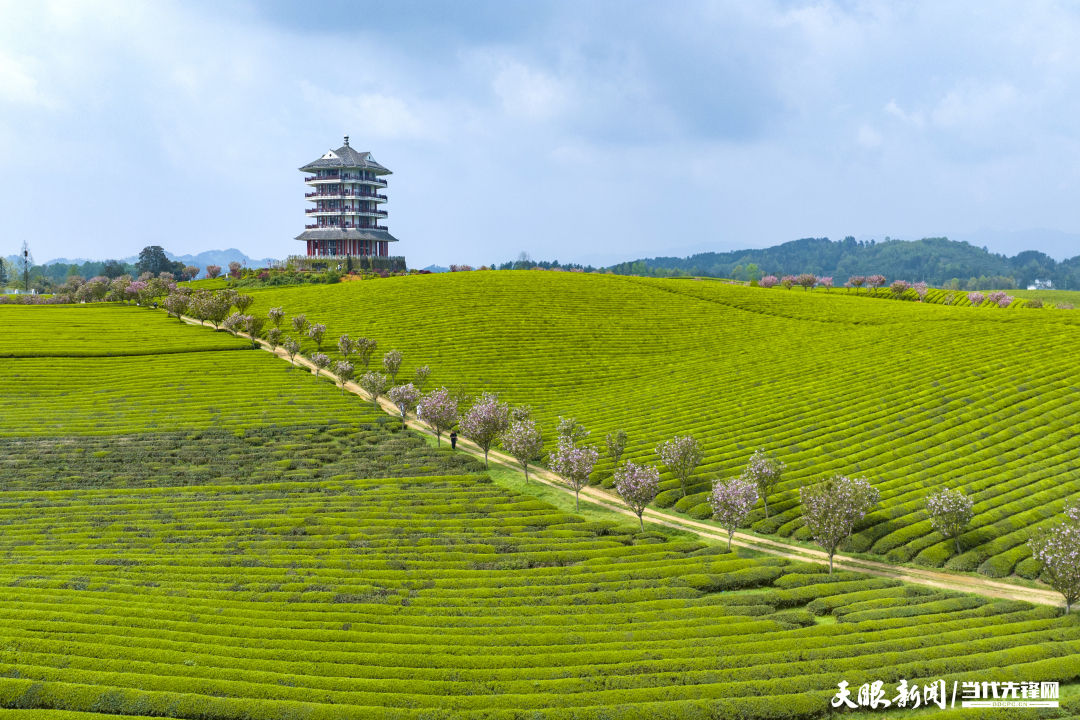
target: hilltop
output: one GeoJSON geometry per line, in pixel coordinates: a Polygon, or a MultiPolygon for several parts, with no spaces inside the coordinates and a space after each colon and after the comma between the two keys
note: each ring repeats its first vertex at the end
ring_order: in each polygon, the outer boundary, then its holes
{"type": "Polygon", "coordinates": [[[747,279],[752,264],[759,273],[777,275],[807,273],[835,277],[838,285],[851,275],[883,274],[888,277],[927,282],[939,286],[956,278],[962,283],[985,277],[992,288],[1026,287],[1037,279],[1051,279],[1055,287],[1080,290],[1080,255],[1060,262],[1039,251],[1024,251],[1012,257],[990,253],[986,249],[944,238],[926,238],[915,241],[889,240],[884,242],[860,241],[848,237],[835,242],[825,238],[806,238],[763,249],[749,249],[722,253],[706,252],[685,257],[657,257],[624,263],[608,268],[617,274],[662,275],[679,274],[747,279]]]}

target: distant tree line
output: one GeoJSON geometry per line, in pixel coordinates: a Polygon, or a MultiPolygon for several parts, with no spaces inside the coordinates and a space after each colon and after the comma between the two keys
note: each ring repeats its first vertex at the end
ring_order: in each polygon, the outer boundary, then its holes
{"type": "Polygon", "coordinates": [[[811,273],[821,276],[843,277],[878,273],[912,282],[925,282],[958,290],[982,290],[1024,288],[1038,279],[1050,279],[1057,289],[1080,289],[1080,255],[1059,263],[1045,254],[1037,251],[1024,251],[1011,258],[963,242],[951,241],[946,238],[927,238],[916,241],[884,240],[857,241],[852,237],[834,242],[826,238],[806,238],[763,249],[743,250],[724,253],[702,253],[684,258],[660,257],[619,264],[606,269],[618,274],[668,277],[684,275],[712,276],[745,280],[759,279],[764,276],[811,273]]]}

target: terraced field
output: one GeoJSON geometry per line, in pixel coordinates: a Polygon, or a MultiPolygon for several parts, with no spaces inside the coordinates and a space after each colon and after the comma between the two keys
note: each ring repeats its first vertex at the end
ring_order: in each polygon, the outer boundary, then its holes
{"type": "Polygon", "coordinates": [[[473,476],[159,488],[4,492],[0,498],[0,705],[188,718],[525,717],[562,718],[804,718],[825,716],[840,678],[856,685],[882,679],[891,698],[897,681],[970,680],[1070,680],[1080,674],[1080,622],[1051,608],[945,593],[852,574],[824,575],[822,566],[738,558],[699,543],[673,541],[612,523],[591,523],[473,476]]]}
{"type": "MultiPolygon", "coordinates": [[[[658,503],[702,519],[710,512],[705,496],[712,478],[737,474],[758,446],[773,451],[789,466],[779,492],[769,502],[778,513],[766,520],[760,507],[750,519],[755,531],[804,539],[796,488],[834,473],[866,476],[882,492],[882,506],[860,525],[844,550],[995,576],[1038,574],[1025,543],[1032,528],[1059,514],[1067,499],[1080,497],[1080,440],[1071,428],[1080,406],[1080,316],[1069,311],[957,307],[873,299],[853,293],[749,288],[718,283],[533,272],[476,272],[252,292],[259,313],[275,305],[326,324],[331,337],[343,332],[377,338],[381,349],[397,348],[405,353],[404,378],[419,364],[432,364],[434,384],[466,383],[473,392],[493,389],[512,402],[534,404],[550,440],[557,415],[575,415],[594,431],[594,440],[619,427],[630,433],[629,460],[656,462],[655,445],[677,433],[693,432],[706,447],[706,459],[687,498],[679,498],[676,479],[667,474],[658,503]],[[961,554],[932,529],[921,507],[926,493],[943,485],[962,489],[974,498],[976,515],[961,554]]],[[[609,462],[598,469],[597,480],[611,475],[609,462]]]]}
{"type": "Polygon", "coordinates": [[[135,356],[200,351],[236,350],[245,348],[245,344],[226,333],[200,333],[162,312],[136,306],[110,303],[95,303],[83,305],[44,306],[9,305],[0,307],[0,319],[4,324],[4,331],[0,341],[0,357],[38,357],[135,356]]]}

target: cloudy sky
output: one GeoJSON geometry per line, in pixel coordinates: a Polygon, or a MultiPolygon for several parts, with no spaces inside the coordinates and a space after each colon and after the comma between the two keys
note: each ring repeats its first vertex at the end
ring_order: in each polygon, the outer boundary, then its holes
{"type": "Polygon", "coordinates": [[[127,256],[152,243],[179,254],[235,247],[254,257],[283,257],[300,250],[305,188],[298,167],[341,145],[343,135],[391,169],[387,223],[411,265],[502,262],[525,250],[535,258],[604,263],[635,257],[764,246],[802,237],[958,237],[1010,254],[1031,247],[1060,258],[1080,254],[1080,11],[1074,2],[677,2],[361,2],[32,2],[0,0],[0,254],[11,254],[26,239],[37,258],[127,256]]]}

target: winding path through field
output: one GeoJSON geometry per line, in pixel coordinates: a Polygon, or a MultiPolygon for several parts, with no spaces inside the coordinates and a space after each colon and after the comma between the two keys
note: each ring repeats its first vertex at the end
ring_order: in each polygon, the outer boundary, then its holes
{"type": "MultiPolygon", "coordinates": [[[[837,554],[834,558],[834,567],[945,589],[980,594],[986,596],[1064,607],[1064,601],[1059,593],[1047,589],[1033,588],[983,578],[890,564],[837,554]]],[[[799,561],[828,562],[828,553],[737,531],[732,544],[799,561]]],[[[653,523],[694,533],[702,537],[727,542],[727,535],[718,528],[670,513],[649,508],[644,517],[653,523]]],[[[580,494],[590,502],[620,514],[636,518],[614,493],[595,487],[585,487],[580,494]]],[[[574,491],[555,474],[538,467],[530,471],[530,477],[570,495],[574,491]]],[[[489,460],[521,474],[520,466],[512,457],[492,449],[488,454],[489,460]]],[[[458,448],[481,458],[485,455],[481,449],[464,438],[458,438],[458,448]]],[[[390,415],[400,417],[400,410],[386,398],[380,398],[379,406],[390,415]]],[[[433,437],[433,432],[418,420],[409,418],[406,426],[433,437]]],[[[354,382],[347,382],[344,389],[370,401],[368,394],[354,382]]],[[[279,348],[272,350],[265,341],[258,340],[263,349],[289,362],[288,354],[279,348]]],[[[315,367],[311,362],[298,355],[295,362],[314,373],[315,367]]],[[[184,316],[183,321],[202,326],[200,321],[184,316]]],[[[249,339],[243,332],[238,334],[249,339]]]]}

